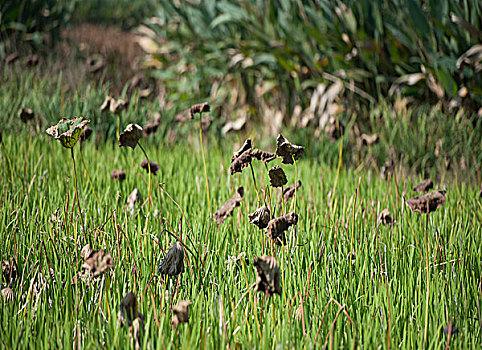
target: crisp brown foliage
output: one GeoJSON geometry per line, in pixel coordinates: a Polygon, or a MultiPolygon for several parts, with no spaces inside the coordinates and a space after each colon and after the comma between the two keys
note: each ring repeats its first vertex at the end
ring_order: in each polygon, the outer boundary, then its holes
{"type": "Polygon", "coordinates": [[[255,267],[257,276],[256,277],[256,287],[255,291],[264,293],[266,298],[270,297],[274,294],[281,294],[280,279],[280,274],[279,265],[276,259],[271,256],[265,255],[261,257],[255,257],[253,264],[255,267]]]}
{"type": "Polygon", "coordinates": [[[214,215],[214,220],[216,221],[217,225],[219,225],[225,221],[227,217],[231,215],[235,207],[239,206],[241,202],[244,195],[244,189],[241,185],[236,191],[233,196],[233,197],[227,200],[221,207],[221,208],[216,211],[214,215]]]}
{"type": "Polygon", "coordinates": [[[193,303],[190,301],[186,300],[182,300],[176,305],[172,308],[172,324],[175,330],[177,328],[180,323],[188,323],[189,321],[189,314],[188,307],[193,303]]]}
{"type": "Polygon", "coordinates": [[[266,163],[271,161],[275,159],[277,157],[276,154],[258,149],[252,149],[250,153],[252,157],[257,159],[258,160],[266,163]]]}
{"type": "Polygon", "coordinates": [[[256,211],[250,214],[248,214],[249,222],[257,226],[259,229],[263,229],[267,227],[271,217],[270,216],[270,212],[269,208],[265,205],[256,210],[256,211]]]}
{"type": "Polygon", "coordinates": [[[119,140],[119,147],[128,146],[132,148],[133,150],[137,145],[140,138],[141,140],[143,133],[143,128],[136,124],[129,124],[121,134],[120,133],[119,140]]]}
{"type": "Polygon", "coordinates": [[[285,164],[293,164],[293,159],[297,160],[303,156],[304,152],[304,148],[305,147],[291,144],[284,136],[280,134],[277,138],[277,143],[276,156],[283,158],[282,163],[285,164]]]}
{"type": "Polygon", "coordinates": [[[293,225],[297,225],[298,219],[298,215],[294,211],[283,216],[272,219],[269,223],[266,231],[266,235],[271,238],[272,241],[278,245],[286,244],[285,234],[284,233],[289,227],[293,225]]]}
{"type": "Polygon", "coordinates": [[[274,166],[276,167],[271,168],[268,173],[270,181],[271,186],[274,187],[281,187],[287,184],[287,179],[283,169],[279,166],[274,166]]]}
{"type": "Polygon", "coordinates": [[[432,212],[436,210],[444,204],[446,199],[446,191],[436,190],[424,195],[417,196],[412,198],[408,199],[406,203],[413,212],[427,213],[427,214],[432,212]]]}
{"type": "Polygon", "coordinates": [[[183,262],[184,256],[184,250],[180,242],[176,241],[169,250],[161,263],[159,264],[158,269],[159,273],[164,275],[166,274],[170,276],[176,276],[184,272],[184,266],[183,262]]]}

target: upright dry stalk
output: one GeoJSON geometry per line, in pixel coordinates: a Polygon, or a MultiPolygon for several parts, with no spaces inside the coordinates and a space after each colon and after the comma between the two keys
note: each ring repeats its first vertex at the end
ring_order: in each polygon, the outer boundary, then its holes
{"type": "Polygon", "coordinates": [[[202,157],[204,169],[205,180],[206,184],[206,188],[208,203],[209,212],[211,213],[210,196],[209,187],[209,183],[208,179],[207,170],[205,159],[203,144],[202,131],[202,110],[200,113],[200,141],[202,157]]]}
{"type": "Polygon", "coordinates": [[[75,160],[73,148],[74,147],[70,148],[71,152],[72,161],[73,161],[74,178],[75,190],[75,194],[76,196],[78,209],[82,225],[82,228],[84,228],[84,223],[81,211],[80,203],[79,199],[77,182],[76,171],[75,160]]]}

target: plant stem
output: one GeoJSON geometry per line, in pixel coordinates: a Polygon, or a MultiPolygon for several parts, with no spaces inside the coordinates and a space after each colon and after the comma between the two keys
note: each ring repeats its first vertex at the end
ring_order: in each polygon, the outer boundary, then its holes
{"type": "Polygon", "coordinates": [[[254,171],[252,164],[253,163],[250,163],[250,167],[253,181],[254,182],[254,186],[256,191],[257,201],[258,205],[260,204],[259,193],[258,188],[256,182],[254,171]]]}
{"type": "Polygon", "coordinates": [[[70,148],[71,152],[71,155],[73,163],[74,176],[75,190],[75,194],[76,196],[78,209],[81,221],[82,227],[83,229],[84,227],[84,223],[81,211],[80,202],[78,192],[77,180],[76,171],[75,161],[73,148],[74,147],[70,148]]]}
{"type": "Polygon", "coordinates": [[[209,213],[211,214],[210,196],[209,189],[209,183],[208,179],[207,170],[205,159],[204,151],[203,147],[202,128],[202,113],[200,113],[200,141],[202,156],[203,164],[204,168],[204,172],[206,184],[206,188],[208,203],[209,213]]]}
{"type": "Polygon", "coordinates": [[[94,195],[99,208],[100,209],[101,207],[97,194],[95,190],[89,173],[82,156],[82,152],[80,151],[79,150],[80,158],[81,162],[86,172],[90,186],[94,195]]]}
{"type": "Polygon", "coordinates": [[[140,148],[144,154],[147,160],[148,166],[148,205],[146,219],[144,230],[145,233],[147,230],[148,221],[149,217],[150,210],[151,194],[151,172],[150,161],[148,156],[145,150],[139,142],[138,144],[140,148]]]}

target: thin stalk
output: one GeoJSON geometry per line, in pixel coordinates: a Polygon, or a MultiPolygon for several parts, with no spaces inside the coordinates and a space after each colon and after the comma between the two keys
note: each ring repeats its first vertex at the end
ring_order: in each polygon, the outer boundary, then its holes
{"type": "Polygon", "coordinates": [[[259,198],[259,192],[256,181],[254,171],[252,164],[251,162],[250,165],[251,173],[254,185],[256,192],[258,206],[261,202],[259,198]]]}
{"type": "Polygon", "coordinates": [[[200,141],[202,156],[203,164],[204,168],[204,172],[206,184],[206,188],[208,203],[209,213],[212,214],[211,211],[210,198],[209,187],[209,183],[208,179],[207,170],[205,159],[203,144],[202,131],[202,113],[200,113],[200,141]]]}
{"type": "Polygon", "coordinates": [[[148,223],[150,211],[151,193],[151,172],[150,161],[148,156],[145,150],[139,142],[138,144],[140,148],[144,154],[147,160],[148,166],[148,203],[146,219],[144,230],[145,233],[147,230],[148,223]]]}
{"type": "Polygon", "coordinates": [[[92,191],[94,195],[99,208],[100,209],[101,207],[97,194],[95,190],[89,173],[82,156],[82,152],[80,151],[79,150],[80,158],[81,162],[84,168],[88,178],[89,183],[91,187],[92,191]]]}
{"type": "Polygon", "coordinates": [[[426,344],[428,331],[428,325],[429,293],[430,289],[429,282],[429,266],[428,245],[428,216],[429,214],[427,212],[426,217],[425,241],[426,245],[426,271],[427,285],[426,294],[425,317],[424,338],[423,344],[423,348],[426,348],[426,344]]]}
{"type": "Polygon", "coordinates": [[[78,209],[81,221],[82,227],[83,229],[84,227],[84,223],[81,211],[80,202],[78,192],[77,180],[76,171],[75,161],[73,147],[71,149],[70,147],[72,160],[73,162],[74,177],[75,189],[75,194],[76,196],[78,209]]]}
{"type": "Polygon", "coordinates": [[[293,163],[294,161],[295,171],[295,188],[294,186],[295,191],[295,195],[293,203],[293,210],[291,211],[295,211],[296,210],[297,198],[297,192],[298,174],[298,170],[296,161],[293,155],[292,154],[293,163]]]}

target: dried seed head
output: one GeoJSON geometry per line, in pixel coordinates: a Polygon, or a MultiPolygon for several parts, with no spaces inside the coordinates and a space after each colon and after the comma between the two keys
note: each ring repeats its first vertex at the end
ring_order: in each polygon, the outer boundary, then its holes
{"type": "Polygon", "coordinates": [[[114,266],[114,261],[110,254],[105,252],[101,249],[92,252],[88,258],[84,260],[82,267],[84,274],[89,276],[96,277],[100,276],[103,273],[114,266]]]}
{"type": "Polygon", "coordinates": [[[28,121],[33,120],[33,119],[35,115],[32,109],[30,108],[23,108],[18,112],[19,117],[23,123],[27,123],[28,121]]]}
{"type": "Polygon", "coordinates": [[[334,141],[338,140],[338,139],[344,135],[345,128],[343,124],[339,121],[333,117],[331,117],[327,124],[325,128],[325,131],[329,138],[334,141]]]}
{"type": "Polygon", "coordinates": [[[193,105],[190,110],[191,119],[192,118],[193,118],[196,113],[210,112],[210,104],[209,106],[208,102],[203,102],[205,103],[197,104],[193,105]]]}
{"type": "Polygon", "coordinates": [[[118,323],[122,326],[126,325],[131,326],[133,320],[137,318],[139,315],[137,311],[137,301],[136,297],[134,293],[130,291],[125,296],[120,303],[120,307],[118,315],[118,323]]]}
{"type": "Polygon", "coordinates": [[[283,190],[283,197],[285,202],[287,202],[293,198],[295,194],[299,189],[302,185],[302,184],[300,180],[298,180],[298,181],[295,188],[295,184],[289,186],[283,190]]]}
{"type": "Polygon", "coordinates": [[[248,214],[249,222],[255,225],[260,229],[263,229],[267,227],[270,220],[270,212],[269,208],[265,205],[256,210],[256,211],[250,214],[248,214]]]}
{"type": "Polygon", "coordinates": [[[287,179],[283,169],[279,166],[277,165],[269,170],[268,175],[269,175],[270,183],[272,187],[281,187],[287,184],[287,179]]]}
{"type": "Polygon", "coordinates": [[[92,134],[93,131],[91,127],[87,126],[86,126],[84,130],[80,135],[80,140],[81,142],[85,142],[92,134]]]}
{"type": "Polygon", "coordinates": [[[71,148],[75,145],[84,129],[87,124],[90,123],[90,120],[83,120],[83,117],[78,117],[69,120],[67,119],[61,119],[58,124],[50,127],[46,130],[46,133],[51,136],[60,141],[62,145],[67,148],[71,148]]]}
{"type": "Polygon", "coordinates": [[[159,273],[164,275],[166,274],[170,276],[176,276],[184,272],[184,266],[183,262],[184,256],[184,251],[182,246],[180,242],[176,241],[169,250],[164,259],[160,264],[158,268],[159,273]]]}
{"type": "Polygon", "coordinates": [[[241,185],[236,191],[234,194],[232,198],[228,199],[221,207],[221,208],[216,211],[214,215],[214,220],[216,221],[217,225],[219,225],[225,221],[227,217],[231,215],[235,207],[239,206],[242,200],[244,193],[244,189],[241,185]]]}
{"type": "Polygon", "coordinates": [[[271,297],[274,293],[281,295],[280,278],[280,274],[279,265],[277,261],[274,257],[265,255],[261,257],[255,257],[253,264],[255,267],[257,276],[256,277],[256,286],[255,291],[264,293],[266,298],[271,297]]]}
{"type": "Polygon", "coordinates": [[[417,196],[409,199],[406,202],[410,209],[414,212],[426,213],[427,214],[432,212],[436,210],[444,204],[446,199],[446,191],[436,190],[424,195],[417,196]]]}
{"type": "Polygon", "coordinates": [[[172,309],[173,316],[172,317],[172,324],[175,330],[177,328],[180,323],[188,323],[189,321],[189,314],[188,307],[193,303],[190,301],[186,300],[182,300],[175,306],[172,309]]]}
{"type": "Polygon", "coordinates": [[[113,170],[110,175],[111,179],[120,181],[124,181],[126,177],[126,172],[123,170],[113,170]]]}
{"type": "Polygon", "coordinates": [[[121,134],[120,133],[119,140],[119,147],[128,146],[132,148],[133,149],[137,146],[139,139],[141,139],[142,138],[143,130],[139,125],[135,124],[129,124],[121,134]]]}
{"type": "Polygon", "coordinates": [[[128,198],[127,201],[127,206],[131,213],[131,215],[133,215],[135,210],[135,204],[142,201],[142,197],[138,189],[136,187],[131,193],[128,198]]]}
{"type": "Polygon", "coordinates": [[[15,295],[12,288],[8,287],[3,289],[2,288],[1,293],[2,297],[5,303],[6,304],[7,304],[14,301],[15,299],[15,295]]]}
{"type": "Polygon", "coordinates": [[[157,163],[153,161],[149,161],[149,163],[147,159],[144,159],[141,163],[141,167],[147,171],[145,172],[149,172],[149,164],[150,166],[150,170],[153,175],[156,175],[160,168],[158,164],[157,163]]]}
{"type": "Polygon", "coordinates": [[[394,223],[394,221],[388,209],[385,209],[381,211],[378,217],[378,224],[389,225],[393,225],[394,223]]]}
{"type": "Polygon", "coordinates": [[[273,160],[277,157],[276,154],[269,152],[263,151],[259,149],[252,149],[250,153],[252,157],[257,159],[259,161],[265,162],[265,163],[269,162],[273,160]]]}
{"type": "Polygon", "coordinates": [[[267,228],[266,235],[271,238],[272,241],[278,245],[286,244],[286,241],[284,233],[289,227],[293,225],[297,225],[298,219],[298,215],[294,211],[283,216],[276,218],[272,219],[268,224],[267,228]]]}
{"type": "Polygon", "coordinates": [[[416,192],[426,193],[431,189],[433,188],[433,183],[431,179],[425,179],[414,187],[413,190],[416,192]]]}
{"type": "Polygon", "coordinates": [[[380,137],[378,133],[370,135],[364,134],[361,135],[361,139],[362,145],[369,146],[369,145],[373,145],[379,142],[380,138],[380,137]]]}
{"type": "Polygon", "coordinates": [[[296,161],[303,156],[304,152],[304,147],[296,145],[291,144],[284,136],[280,134],[277,138],[277,144],[276,155],[283,158],[282,163],[285,164],[293,164],[293,157],[296,161]]]}

